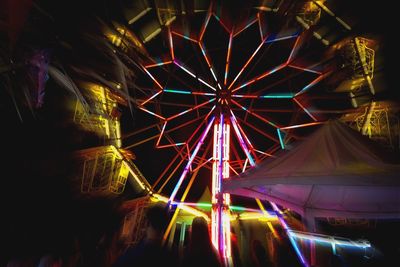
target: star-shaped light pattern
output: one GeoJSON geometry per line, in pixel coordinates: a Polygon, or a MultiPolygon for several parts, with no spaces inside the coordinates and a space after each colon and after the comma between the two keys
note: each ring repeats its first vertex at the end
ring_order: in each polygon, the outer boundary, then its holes
{"type": "Polygon", "coordinates": [[[169,198],[171,202],[175,200],[183,183],[190,172],[196,174],[200,168],[206,167],[212,170],[212,200],[214,205],[212,217],[213,225],[213,243],[220,249],[230,250],[219,244],[228,236],[217,238],[223,227],[229,227],[229,219],[225,219],[226,210],[230,203],[230,197],[227,193],[220,198],[220,180],[229,177],[230,173],[238,174],[268,157],[279,148],[285,149],[285,143],[296,135],[289,133],[292,129],[321,124],[317,117],[307,109],[307,105],[303,103],[305,93],[331,73],[317,63],[306,68],[296,56],[308,35],[298,29],[281,31],[278,33],[270,32],[262,11],[245,25],[228,25],[210,9],[200,27],[190,32],[178,22],[170,24],[163,36],[168,52],[142,66],[153,88],[141,88],[145,96],[140,102],[138,108],[158,119],[157,125],[159,132],[155,138],[157,148],[174,147],[178,153],[157,180],[155,186],[165,179],[159,191],[163,189],[180,165],[184,166],[169,198]],[[275,114],[282,105],[285,113],[275,114]],[[190,127],[190,134],[185,135],[184,129],[190,127]],[[164,177],[173,168],[172,175],[164,177]]]}

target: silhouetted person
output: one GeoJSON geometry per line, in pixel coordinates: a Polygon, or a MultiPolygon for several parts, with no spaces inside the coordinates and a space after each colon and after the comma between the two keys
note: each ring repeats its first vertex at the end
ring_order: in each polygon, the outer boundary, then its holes
{"type": "Polygon", "coordinates": [[[268,259],[268,257],[266,251],[261,242],[262,241],[257,240],[253,240],[251,244],[251,255],[253,266],[257,267],[261,267],[271,266],[271,264],[268,259]]]}
{"type": "Polygon", "coordinates": [[[217,251],[214,247],[211,241],[207,221],[202,217],[194,217],[191,228],[191,233],[188,247],[183,259],[182,266],[185,267],[222,267],[222,265],[217,251]]]}
{"type": "Polygon", "coordinates": [[[116,262],[113,266],[116,267],[136,267],[169,266],[177,266],[177,261],[173,254],[162,245],[162,240],[164,232],[169,221],[168,213],[165,207],[158,205],[148,208],[146,215],[148,223],[144,237],[137,246],[128,249],[122,256],[118,258],[116,262]]]}

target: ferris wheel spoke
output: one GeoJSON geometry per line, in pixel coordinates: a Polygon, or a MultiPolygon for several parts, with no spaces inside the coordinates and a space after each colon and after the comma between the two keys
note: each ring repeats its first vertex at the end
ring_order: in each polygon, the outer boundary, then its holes
{"type": "Polygon", "coordinates": [[[209,88],[214,91],[217,91],[217,89],[212,86],[202,79],[198,77],[192,72],[188,69],[181,64],[183,63],[180,63],[175,60],[174,63],[174,64],[180,68],[192,77],[197,80],[201,83],[205,85],[209,88]]]}
{"type": "Polygon", "coordinates": [[[321,75],[323,73],[319,71],[313,69],[313,67],[317,66],[318,65],[314,65],[309,67],[304,67],[298,66],[291,64],[286,65],[291,68],[292,68],[304,71],[313,73],[321,75]]]}
{"type": "Polygon", "coordinates": [[[300,128],[312,126],[318,125],[326,123],[325,121],[317,121],[319,122],[314,122],[301,124],[288,126],[284,127],[281,127],[280,130],[286,130],[300,128]]]}
{"type": "Polygon", "coordinates": [[[213,66],[211,62],[211,59],[208,58],[206,51],[204,47],[204,43],[203,45],[202,42],[198,42],[200,49],[204,58],[211,73],[214,79],[217,84],[217,85],[220,90],[222,89],[217,78],[213,69],[213,66]]]}
{"type": "Polygon", "coordinates": [[[177,143],[172,143],[164,145],[160,145],[161,137],[163,136],[165,128],[167,124],[167,121],[165,121],[163,125],[160,133],[156,143],[156,148],[165,148],[175,146],[181,146],[186,144],[185,142],[177,143]]]}
{"type": "Polygon", "coordinates": [[[227,83],[228,73],[229,73],[230,59],[232,46],[233,34],[231,31],[229,38],[227,54],[225,66],[224,81],[224,85],[225,87],[227,83]]]}
{"type": "Polygon", "coordinates": [[[232,99],[231,101],[237,106],[241,108],[243,110],[257,118],[266,123],[274,127],[275,128],[280,128],[276,124],[268,120],[261,116],[249,109],[243,106],[234,100],[232,99]]]}
{"type": "Polygon", "coordinates": [[[250,140],[247,136],[245,132],[241,126],[238,122],[236,117],[232,111],[231,109],[231,114],[234,121],[238,128],[240,133],[241,133],[250,149],[250,152],[253,153],[254,156],[257,163],[258,159],[256,153],[254,152],[254,148],[250,140]]]}
{"type": "Polygon", "coordinates": [[[192,95],[209,96],[216,96],[216,94],[214,93],[199,92],[186,90],[181,90],[165,88],[163,91],[163,92],[179,94],[192,95]]]}
{"type": "Polygon", "coordinates": [[[255,162],[252,157],[248,148],[247,145],[244,140],[236,123],[236,121],[231,115],[230,120],[234,129],[234,131],[241,147],[242,149],[249,161],[252,166],[255,166],[255,162]]]}
{"type": "Polygon", "coordinates": [[[311,112],[304,107],[296,98],[293,98],[294,102],[296,102],[296,103],[299,107],[303,109],[303,111],[307,113],[312,120],[317,121],[317,119],[313,116],[311,112]]]}
{"type": "Polygon", "coordinates": [[[289,99],[293,98],[295,94],[293,93],[269,93],[271,94],[259,95],[244,95],[236,94],[231,96],[237,98],[258,99],[275,99],[280,98],[285,99],[289,99]]]}
{"type": "Polygon", "coordinates": [[[145,112],[150,114],[164,121],[165,120],[167,119],[163,117],[164,116],[158,115],[158,114],[148,110],[143,107],[139,106],[138,108],[145,112]]]}
{"type": "Polygon", "coordinates": [[[290,63],[297,54],[299,50],[300,46],[300,42],[301,36],[300,34],[296,39],[296,40],[293,46],[288,58],[286,62],[287,65],[290,64],[290,63]]]}
{"type": "Polygon", "coordinates": [[[207,27],[209,22],[212,15],[212,12],[213,4],[210,4],[209,9],[208,9],[205,21],[201,28],[199,38],[199,43],[202,40],[207,27]]]}
{"type": "Polygon", "coordinates": [[[300,95],[304,93],[308,90],[314,86],[322,80],[324,79],[332,73],[332,71],[330,71],[320,75],[315,79],[303,88],[297,93],[294,95],[296,96],[300,95]]]}
{"type": "Polygon", "coordinates": [[[261,48],[263,46],[264,42],[267,37],[265,37],[261,42],[259,45],[247,61],[236,76],[227,89],[230,90],[240,76],[247,67],[251,62],[255,56],[261,48]]]}
{"type": "Polygon", "coordinates": [[[208,101],[202,103],[198,105],[181,112],[172,116],[167,118],[166,120],[169,121],[181,116],[187,113],[198,109],[216,100],[214,99],[216,98],[213,98],[208,101]]]}
{"type": "Polygon", "coordinates": [[[286,63],[282,63],[284,64],[279,65],[276,67],[272,69],[267,71],[260,75],[256,77],[251,80],[246,82],[239,86],[233,89],[232,88],[232,93],[236,92],[238,90],[248,86],[278,71],[282,69],[288,65],[286,63]]]}
{"type": "Polygon", "coordinates": [[[258,21],[258,18],[253,18],[250,22],[243,27],[233,34],[233,37],[235,37],[248,28],[258,21]]]}
{"type": "Polygon", "coordinates": [[[163,87],[153,75],[143,66],[142,67],[142,68],[145,72],[155,83],[160,89],[163,89],[163,87]]]}
{"type": "Polygon", "coordinates": [[[164,61],[166,62],[162,62],[146,65],[145,64],[144,68],[148,69],[150,68],[162,66],[166,65],[171,64],[174,62],[172,61],[164,61]]]}
{"type": "Polygon", "coordinates": [[[269,134],[264,131],[261,130],[257,127],[247,121],[244,120],[240,118],[238,118],[239,121],[244,124],[251,128],[260,134],[273,141],[277,143],[279,143],[279,141],[276,137],[269,134]]]}
{"type": "MultiPolygon", "coordinates": [[[[155,187],[158,185],[161,180],[170,169],[174,163],[181,155],[182,152],[183,154],[184,153],[185,147],[182,147],[180,150],[181,153],[178,153],[174,156],[174,157],[164,169],[163,171],[156,180],[153,184],[151,189],[155,191],[155,187]]],[[[185,157],[181,157],[181,161],[182,163],[185,157]]],[[[162,191],[156,191],[159,193],[162,191]]],[[[179,166],[181,163],[177,165],[179,166]]]]}
{"type": "Polygon", "coordinates": [[[171,33],[175,35],[183,38],[192,42],[197,43],[198,43],[198,41],[194,39],[189,36],[179,33],[175,31],[171,31],[171,33]]]}
{"type": "Polygon", "coordinates": [[[212,117],[206,128],[202,134],[200,139],[195,148],[186,165],[184,170],[181,175],[175,187],[170,196],[169,201],[169,203],[173,201],[180,187],[188,172],[194,158],[197,154],[205,139],[208,133],[211,128],[212,124],[216,117],[212,117]]]}
{"type": "Polygon", "coordinates": [[[272,43],[276,42],[290,39],[295,38],[296,38],[300,35],[298,34],[295,34],[291,35],[280,37],[277,38],[273,36],[269,36],[265,42],[266,44],[268,43],[272,43]]]}

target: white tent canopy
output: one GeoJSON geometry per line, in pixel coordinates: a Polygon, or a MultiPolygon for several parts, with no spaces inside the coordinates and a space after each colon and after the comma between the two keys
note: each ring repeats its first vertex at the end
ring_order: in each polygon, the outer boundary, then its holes
{"type": "Polygon", "coordinates": [[[297,212],[306,218],[325,217],[366,218],[400,218],[400,166],[398,158],[383,151],[371,140],[338,121],[329,121],[305,140],[289,151],[283,151],[279,153],[277,158],[270,158],[258,166],[238,176],[227,179],[223,184],[223,192],[268,200],[297,212]]]}

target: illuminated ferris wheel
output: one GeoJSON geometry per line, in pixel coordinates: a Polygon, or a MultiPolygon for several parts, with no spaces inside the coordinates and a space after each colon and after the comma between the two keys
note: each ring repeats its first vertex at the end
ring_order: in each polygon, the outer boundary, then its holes
{"type": "Polygon", "coordinates": [[[149,57],[140,64],[144,75],[138,79],[138,108],[155,119],[155,124],[139,129],[136,133],[156,128],[158,133],[126,148],[132,148],[145,142],[153,140],[156,148],[167,148],[176,150],[176,155],[165,167],[153,185],[155,191],[162,192],[169,196],[169,202],[184,202],[192,184],[200,169],[208,169],[212,191],[211,230],[213,243],[225,258],[230,257],[230,212],[231,196],[221,192],[221,181],[232,175],[236,175],[255,165],[264,159],[272,156],[275,151],[285,148],[286,144],[297,137],[293,130],[320,124],[320,119],[308,109],[307,92],[332,72],[325,62],[309,62],[301,49],[312,36],[304,28],[289,26],[276,29],[270,27],[268,18],[264,12],[260,11],[242,23],[232,23],[234,19],[219,12],[217,7],[211,5],[205,16],[195,19],[189,24],[179,18],[172,21],[159,38],[146,44],[149,57]],[[172,191],[164,192],[168,183],[173,184],[172,191]]]}

